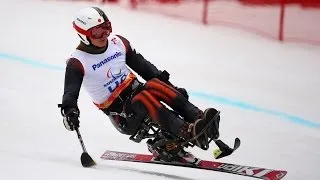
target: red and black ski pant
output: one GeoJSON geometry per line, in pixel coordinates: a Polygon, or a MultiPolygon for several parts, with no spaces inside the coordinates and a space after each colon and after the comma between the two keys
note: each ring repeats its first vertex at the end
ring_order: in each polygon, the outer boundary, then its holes
{"type": "Polygon", "coordinates": [[[131,103],[132,109],[138,116],[147,113],[154,122],[159,124],[161,127],[178,136],[181,127],[187,122],[193,123],[199,116],[202,112],[200,109],[191,103],[178,91],[174,88],[156,78],[153,78],[147,82],[141,91],[134,96],[131,103]],[[163,102],[169,106],[181,116],[185,119],[181,119],[176,113],[174,113],[167,108],[160,102],[163,102]]]}

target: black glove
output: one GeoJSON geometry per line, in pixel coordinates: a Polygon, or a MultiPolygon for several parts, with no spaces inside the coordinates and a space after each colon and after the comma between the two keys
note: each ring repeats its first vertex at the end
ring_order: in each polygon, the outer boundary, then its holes
{"type": "Polygon", "coordinates": [[[79,127],[80,122],[78,118],[79,118],[80,112],[78,108],[70,108],[58,106],[61,107],[61,113],[63,117],[63,121],[64,125],[67,130],[72,131],[79,127]]]}
{"type": "Polygon", "coordinates": [[[187,99],[189,98],[189,96],[186,89],[184,88],[180,88],[175,86],[169,81],[170,75],[165,69],[164,71],[163,71],[158,75],[158,79],[173,87],[178,91],[187,99]]]}
{"type": "Polygon", "coordinates": [[[170,75],[166,70],[163,71],[156,77],[163,82],[168,83],[166,84],[172,85],[169,81],[170,75]]]}
{"type": "Polygon", "coordinates": [[[185,88],[173,87],[178,91],[187,99],[189,98],[189,96],[187,90],[185,88]]]}

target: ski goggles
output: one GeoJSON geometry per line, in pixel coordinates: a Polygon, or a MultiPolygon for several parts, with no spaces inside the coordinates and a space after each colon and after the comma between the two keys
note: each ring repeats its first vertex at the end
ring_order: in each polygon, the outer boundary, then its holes
{"type": "Polygon", "coordinates": [[[107,21],[103,23],[93,27],[87,30],[85,30],[79,27],[73,22],[73,25],[74,27],[78,32],[87,36],[94,39],[99,39],[106,35],[110,34],[112,31],[112,29],[110,21],[107,21]]]}

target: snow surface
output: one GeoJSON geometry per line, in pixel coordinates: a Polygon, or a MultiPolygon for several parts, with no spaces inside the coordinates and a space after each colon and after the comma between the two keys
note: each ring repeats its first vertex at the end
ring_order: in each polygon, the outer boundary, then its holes
{"type": "MultiPolygon", "coordinates": [[[[140,52],[160,69],[167,69],[171,74],[172,83],[190,90],[191,101],[203,109],[210,106],[222,110],[221,131],[221,138],[231,144],[236,136],[242,138],[242,146],[235,154],[219,161],[269,168],[288,170],[287,180],[320,180],[319,166],[320,162],[320,95],[320,47],[295,44],[283,44],[239,31],[221,27],[206,27],[157,15],[132,11],[112,5],[99,6],[106,11],[113,24],[113,31],[129,39],[140,52]]],[[[78,39],[72,28],[71,22],[74,14],[80,8],[95,5],[85,2],[74,2],[26,0],[1,0],[0,5],[1,24],[0,29],[0,94],[1,112],[0,141],[0,179],[12,180],[29,179],[75,179],[79,180],[114,179],[171,179],[178,180],[247,179],[251,178],[214,172],[175,167],[108,161],[99,158],[106,149],[113,150],[148,153],[145,142],[139,144],[128,140],[128,137],[117,132],[104,114],[96,109],[85,91],[80,92],[79,106],[81,110],[81,132],[88,151],[98,164],[97,168],[83,169],[80,163],[81,147],[74,132],[65,131],[57,104],[61,102],[63,90],[65,61],[77,45],[78,39]]],[[[208,152],[195,148],[189,150],[203,159],[213,159],[213,145],[208,152]]]]}

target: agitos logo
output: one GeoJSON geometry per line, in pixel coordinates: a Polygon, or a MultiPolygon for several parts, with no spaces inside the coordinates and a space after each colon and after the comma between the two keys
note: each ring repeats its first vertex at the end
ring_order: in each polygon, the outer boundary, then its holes
{"type": "Polygon", "coordinates": [[[111,93],[126,79],[127,75],[126,73],[122,73],[124,72],[120,70],[122,69],[117,69],[117,70],[110,68],[109,68],[106,74],[107,78],[111,80],[105,84],[104,83],[104,87],[106,87],[109,91],[111,93]]]}
{"type": "Polygon", "coordinates": [[[116,74],[113,69],[112,71],[110,67],[107,72],[107,77],[110,78],[115,79],[121,76],[122,74],[122,72],[120,68],[119,70],[116,74]]]}

